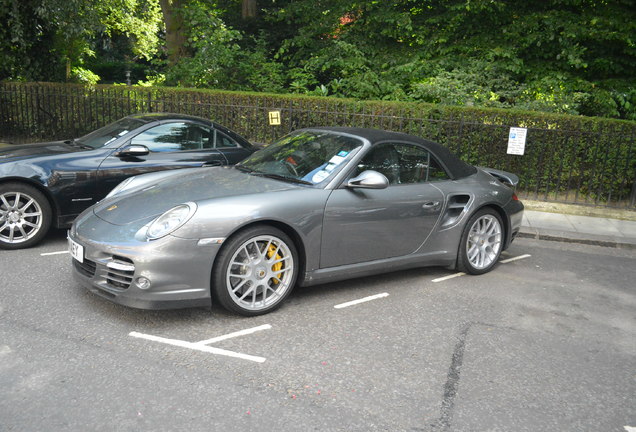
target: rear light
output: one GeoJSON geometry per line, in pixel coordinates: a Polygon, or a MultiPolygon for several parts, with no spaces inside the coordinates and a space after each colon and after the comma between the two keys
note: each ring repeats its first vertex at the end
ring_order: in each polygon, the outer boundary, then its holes
{"type": "Polygon", "coordinates": [[[512,199],[516,201],[520,200],[519,199],[516,194],[517,193],[513,193],[512,195],[512,199]]]}

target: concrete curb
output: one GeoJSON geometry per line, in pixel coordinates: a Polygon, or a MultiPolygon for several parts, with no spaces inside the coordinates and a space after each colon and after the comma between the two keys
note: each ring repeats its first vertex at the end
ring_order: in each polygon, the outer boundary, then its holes
{"type": "Polygon", "coordinates": [[[530,238],[540,240],[574,243],[616,248],[625,249],[636,250],[636,243],[629,239],[606,236],[595,236],[587,234],[583,234],[574,232],[546,230],[538,230],[527,227],[523,227],[516,237],[523,238],[530,238]]]}

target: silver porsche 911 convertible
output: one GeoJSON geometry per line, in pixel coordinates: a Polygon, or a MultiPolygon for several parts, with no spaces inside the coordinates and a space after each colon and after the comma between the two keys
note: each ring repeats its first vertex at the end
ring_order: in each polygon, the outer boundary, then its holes
{"type": "Polygon", "coordinates": [[[249,316],[267,313],[280,306],[296,284],[304,286],[422,266],[444,266],[472,274],[482,274],[493,268],[520,228],[524,207],[512,190],[519,179],[511,173],[467,165],[439,144],[401,133],[355,128],[312,128],[295,131],[232,167],[195,168],[146,174],[126,179],[103,200],[85,211],[75,221],[68,234],[74,277],[91,291],[111,301],[131,307],[150,309],[208,306],[215,300],[230,311],[249,316]]]}

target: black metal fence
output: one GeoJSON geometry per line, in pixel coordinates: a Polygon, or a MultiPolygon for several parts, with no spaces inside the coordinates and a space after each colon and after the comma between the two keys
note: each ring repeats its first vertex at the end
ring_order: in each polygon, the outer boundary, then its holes
{"type": "Polygon", "coordinates": [[[381,128],[415,134],[437,141],[449,148],[469,163],[515,172],[521,178],[517,193],[523,198],[547,201],[636,209],[636,124],[596,123],[593,128],[566,129],[550,124],[539,127],[527,126],[527,138],[524,156],[506,154],[510,127],[525,126],[521,124],[506,124],[491,118],[478,118],[466,116],[457,111],[453,114],[419,115],[416,104],[412,109],[381,103],[354,103],[337,99],[295,98],[253,94],[235,94],[223,92],[176,91],[172,89],[101,86],[90,88],[72,85],[0,83],[0,137],[17,142],[60,139],[78,136],[129,114],[141,112],[172,112],[196,115],[214,120],[236,131],[252,141],[267,143],[297,128],[321,125],[332,125],[381,128]],[[269,125],[270,112],[280,112],[281,125],[269,125]]]}

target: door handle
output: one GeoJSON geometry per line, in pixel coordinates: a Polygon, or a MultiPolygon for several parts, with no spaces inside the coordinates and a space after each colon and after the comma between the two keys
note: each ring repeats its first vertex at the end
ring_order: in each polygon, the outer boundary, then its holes
{"type": "Polygon", "coordinates": [[[440,203],[438,202],[440,201],[431,201],[424,203],[422,206],[422,208],[427,209],[432,209],[438,207],[440,203]]]}

